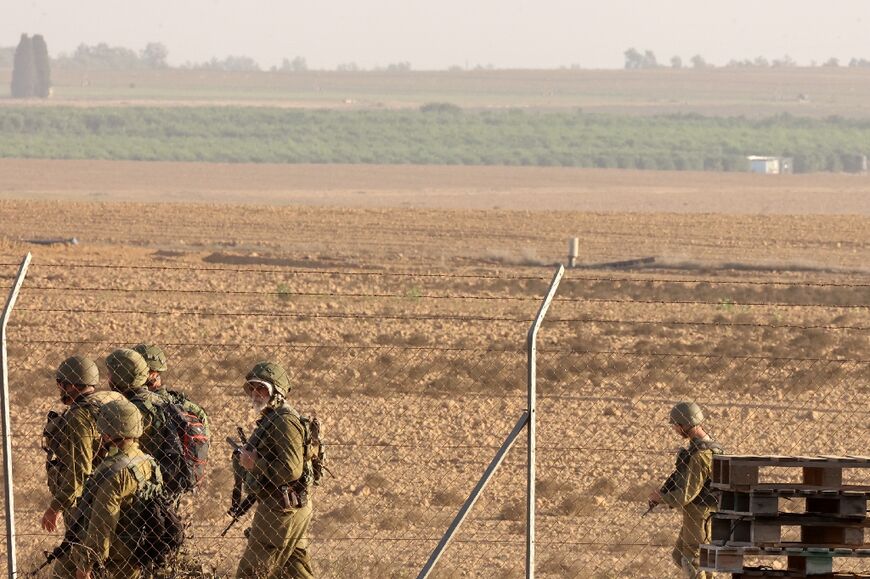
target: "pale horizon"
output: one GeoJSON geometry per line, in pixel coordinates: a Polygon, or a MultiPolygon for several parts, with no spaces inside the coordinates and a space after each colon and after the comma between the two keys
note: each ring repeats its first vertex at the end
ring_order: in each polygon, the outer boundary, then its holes
{"type": "Polygon", "coordinates": [[[174,66],[230,56],[250,56],[263,68],[280,65],[283,60],[302,56],[311,69],[332,69],[351,62],[366,70],[406,61],[416,70],[486,67],[520,69],[575,67],[598,69],[623,68],[625,49],[651,50],[665,66],[674,54],[686,61],[698,53],[710,64],[723,65],[731,60],[778,59],[788,55],[800,65],[819,64],[834,56],[844,64],[851,58],[870,58],[870,1],[846,0],[830,3],[784,1],[713,3],[672,0],[653,4],[622,0],[594,4],[565,0],[478,0],[474,1],[444,0],[436,4],[415,1],[373,0],[363,3],[340,0],[318,4],[268,0],[243,4],[226,0],[188,0],[181,4],[163,0],[135,4],[129,1],[101,0],[74,3],[58,0],[38,0],[11,6],[0,23],[0,46],[14,46],[22,33],[44,35],[52,56],[73,52],[79,44],[95,45],[100,43],[140,50],[149,42],[162,42],[169,50],[169,63],[174,66]]]}

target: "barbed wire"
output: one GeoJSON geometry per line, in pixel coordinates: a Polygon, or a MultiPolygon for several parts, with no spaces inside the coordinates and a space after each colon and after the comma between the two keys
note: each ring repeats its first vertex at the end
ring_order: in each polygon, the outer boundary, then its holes
{"type": "MultiPolygon", "coordinates": [[[[30,265],[31,268],[83,268],[106,269],[202,272],[255,273],[305,275],[373,276],[388,277],[467,279],[483,279],[531,281],[549,281],[549,276],[535,276],[488,274],[461,274],[445,272],[411,272],[311,269],[289,268],[282,269],[266,268],[166,266],[68,263],[62,264],[37,264],[30,265]]],[[[695,278],[643,278],[599,276],[571,276],[564,279],[562,283],[575,283],[598,282],[612,283],[685,284],[769,286],[798,287],[870,288],[870,283],[823,282],[816,281],[726,280],[695,278]]],[[[0,263],[0,266],[19,266],[20,262],[13,263],[0,263]]],[[[556,264],[540,267],[554,267],[556,264]]]]}
{"type": "MultiPolygon", "coordinates": [[[[31,291],[139,293],[170,293],[204,295],[230,295],[275,296],[282,298],[295,297],[375,298],[410,299],[508,301],[528,301],[539,302],[540,298],[535,296],[483,295],[459,294],[422,294],[410,290],[402,293],[345,292],[301,291],[282,290],[268,291],[168,288],[131,288],[101,287],[45,286],[26,286],[25,291],[31,291]]],[[[555,297],[553,303],[595,303],[618,304],[669,305],[708,305],[727,308],[736,307],[823,308],[828,309],[870,309],[870,304],[837,304],[813,303],[733,301],[728,299],[712,300],[646,299],[627,299],[584,297],[555,297]]]]}
{"type": "MultiPolygon", "coordinates": [[[[530,323],[535,318],[525,317],[423,314],[413,315],[371,314],[342,312],[338,313],[303,312],[247,311],[236,312],[181,310],[170,311],[166,310],[154,311],[142,310],[59,308],[18,307],[17,311],[72,314],[114,314],[156,316],[160,315],[175,316],[243,317],[339,319],[413,321],[499,322],[530,323]]],[[[719,322],[667,320],[613,319],[597,318],[548,318],[548,324],[578,323],[658,325],[705,327],[723,328],[728,327],[742,327],[782,329],[850,331],[870,332],[870,327],[864,326],[817,325],[799,324],[771,324],[752,322],[719,322]]]]}

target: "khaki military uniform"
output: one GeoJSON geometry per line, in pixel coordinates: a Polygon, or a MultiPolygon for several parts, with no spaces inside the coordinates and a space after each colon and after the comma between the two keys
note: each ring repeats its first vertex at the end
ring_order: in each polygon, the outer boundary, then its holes
{"type": "Polygon", "coordinates": [[[133,507],[139,485],[137,479],[145,481],[152,479],[154,464],[135,441],[127,440],[119,447],[113,447],[94,473],[89,485],[93,484],[93,488],[88,489],[93,498],[87,502],[85,515],[87,522],[86,531],[78,544],[73,545],[70,552],[70,560],[78,569],[95,569],[99,566],[105,567],[106,577],[110,579],[137,579],[141,573],[140,565],[132,558],[131,547],[123,541],[125,534],[135,535],[135,530],[122,528],[122,513],[133,507]],[[130,469],[137,469],[137,477],[130,469]]]}
{"type": "MultiPolygon", "coordinates": [[[[64,514],[65,523],[83,492],[85,484],[100,460],[99,453],[101,437],[96,428],[96,415],[102,405],[111,400],[122,399],[121,395],[115,392],[100,391],[87,393],[77,397],[66,411],[59,415],[50,415],[49,419],[44,431],[44,447],[48,455],[46,465],[48,486],[51,496],[50,508],[64,514]]],[[[75,570],[66,554],[56,560],[53,568],[55,577],[59,579],[75,577],[75,570]]]]}
{"type": "Polygon", "coordinates": [[[688,447],[680,451],[677,458],[675,471],[669,480],[672,484],[662,495],[662,502],[681,511],[682,515],[682,526],[672,556],[674,562],[689,579],[711,579],[712,574],[700,571],[700,545],[710,543],[711,529],[710,513],[715,510],[715,496],[710,490],[713,455],[722,453],[722,449],[709,437],[701,439],[692,439],[688,447]]]}
{"type": "Polygon", "coordinates": [[[296,411],[284,404],[276,409],[267,407],[248,441],[247,448],[256,452],[256,461],[251,472],[245,471],[245,486],[257,496],[257,504],[246,548],[237,570],[236,578],[307,578],[314,576],[308,551],[309,543],[308,533],[312,514],[312,502],[310,494],[311,458],[304,455],[304,428],[296,411]],[[281,490],[285,485],[296,491],[305,502],[301,508],[287,507],[281,490]]]}

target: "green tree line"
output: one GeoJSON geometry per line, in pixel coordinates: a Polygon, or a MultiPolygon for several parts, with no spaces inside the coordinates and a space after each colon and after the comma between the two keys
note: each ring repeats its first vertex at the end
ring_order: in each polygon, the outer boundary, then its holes
{"type": "Polygon", "coordinates": [[[0,157],[14,157],[235,162],[312,163],[518,165],[680,170],[747,171],[747,154],[792,156],[796,172],[860,170],[861,156],[870,152],[870,121],[837,118],[813,119],[782,115],[759,120],[688,115],[642,117],[588,114],[580,112],[466,111],[447,103],[431,103],[418,110],[374,111],[293,110],[255,107],[148,108],[0,107],[0,157]]]}

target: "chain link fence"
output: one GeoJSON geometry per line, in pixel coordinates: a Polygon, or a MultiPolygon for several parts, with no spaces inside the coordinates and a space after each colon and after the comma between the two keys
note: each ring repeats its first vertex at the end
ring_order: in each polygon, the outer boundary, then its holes
{"type": "MultiPolygon", "coordinates": [[[[223,537],[233,482],[230,448],[222,442],[240,426],[250,433],[257,416],[242,388],[245,374],[258,360],[275,360],[286,367],[293,387],[288,401],[302,413],[319,416],[331,471],[314,491],[310,552],[318,577],[415,577],[526,405],[525,333],[547,286],[550,272],[452,275],[408,273],[219,269],[81,267],[74,269],[35,264],[10,323],[9,357],[19,570],[26,572],[38,566],[62,538],[39,528],[48,499],[41,439],[47,411],[62,409],[53,377],[58,363],[75,353],[98,360],[105,385],[104,357],[115,348],[145,342],[158,343],[167,354],[166,386],[181,390],[208,411],[213,431],[207,477],[196,493],[183,496],[180,509],[188,529],[185,569],[207,576],[233,576],[245,545],[250,513],[223,537]]],[[[680,441],[667,426],[667,412],[675,401],[689,398],[703,405],[714,437],[731,453],[786,454],[865,454],[866,397],[870,388],[868,286],[841,280],[821,284],[635,276],[593,277],[584,272],[569,272],[542,330],[538,361],[537,524],[537,575],[547,577],[662,577],[674,575],[669,556],[679,523],[675,514],[662,509],[642,518],[647,496],[670,472],[680,441]]],[[[526,448],[521,436],[441,560],[435,576],[518,577],[524,575],[526,448]]],[[[0,270],[6,280],[15,272],[10,263],[0,270]]]]}

